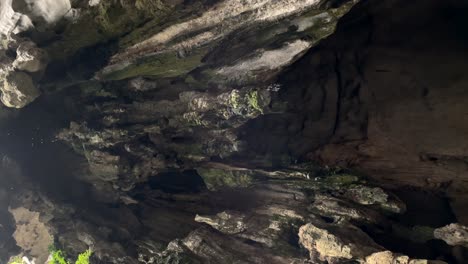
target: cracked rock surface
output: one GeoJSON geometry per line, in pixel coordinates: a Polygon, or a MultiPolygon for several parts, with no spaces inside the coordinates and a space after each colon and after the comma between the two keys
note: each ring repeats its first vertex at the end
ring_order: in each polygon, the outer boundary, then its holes
{"type": "Polygon", "coordinates": [[[467,263],[467,246],[468,134],[466,105],[467,61],[466,5],[465,1],[339,0],[105,0],[5,0],[0,2],[0,235],[0,264],[21,256],[37,264],[50,263],[50,246],[63,251],[70,262],[87,249],[92,250],[91,263],[101,264],[174,263],[357,263],[378,264],[467,263]]]}

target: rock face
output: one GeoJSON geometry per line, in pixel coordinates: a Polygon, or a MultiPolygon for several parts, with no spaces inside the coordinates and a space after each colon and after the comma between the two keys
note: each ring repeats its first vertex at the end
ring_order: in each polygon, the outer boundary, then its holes
{"type": "Polygon", "coordinates": [[[458,245],[466,247],[468,247],[468,227],[458,224],[452,224],[447,226],[439,228],[434,231],[434,237],[438,239],[444,240],[447,244],[455,246],[458,245]]]}
{"type": "Polygon", "coordinates": [[[369,1],[353,9],[341,23],[348,26],[339,27],[337,32],[314,48],[285,73],[278,82],[283,89],[279,92],[281,100],[290,103],[285,114],[260,117],[250,124],[251,134],[246,136],[249,143],[264,155],[272,156],[287,153],[295,157],[314,160],[328,166],[353,167],[388,186],[403,184],[438,190],[444,189],[452,199],[452,206],[457,213],[457,218],[464,223],[466,219],[465,189],[467,176],[466,158],[466,109],[461,106],[467,97],[465,86],[467,79],[462,70],[464,62],[458,54],[465,54],[466,34],[460,33],[458,23],[465,20],[458,12],[449,10],[466,10],[466,5],[461,1],[441,2],[429,1],[397,4],[393,3],[369,1]],[[439,10],[447,10],[451,15],[443,15],[439,10]],[[395,21],[387,17],[398,17],[395,21]],[[258,131],[263,129],[263,133],[259,136],[258,131]],[[424,14],[418,15],[423,8],[424,14]]]}
{"type": "Polygon", "coordinates": [[[12,0],[0,2],[0,88],[2,104],[12,109],[0,108],[6,117],[0,116],[0,154],[4,157],[0,169],[0,263],[6,263],[10,256],[26,256],[41,264],[47,259],[50,243],[67,253],[70,259],[91,248],[93,263],[408,263],[465,263],[466,251],[465,204],[467,140],[464,116],[465,82],[465,41],[458,31],[465,18],[456,10],[467,10],[466,5],[457,1],[421,1],[244,0],[165,1],[12,0]],[[437,224],[411,215],[419,213],[402,198],[408,185],[414,194],[437,192],[445,203],[448,196],[453,215],[442,216],[437,224]]]}
{"type": "Polygon", "coordinates": [[[5,77],[2,88],[0,89],[2,93],[1,98],[2,103],[6,106],[16,108],[21,108],[25,106],[33,101],[38,97],[40,93],[34,85],[32,79],[28,74],[21,72],[12,72],[5,77]]]}
{"type": "Polygon", "coordinates": [[[41,213],[37,212],[32,212],[25,208],[20,207],[10,210],[16,222],[16,229],[13,235],[17,245],[27,252],[32,256],[37,257],[37,263],[44,263],[48,257],[48,249],[49,245],[53,244],[52,236],[49,234],[49,230],[39,218],[41,213]]]}

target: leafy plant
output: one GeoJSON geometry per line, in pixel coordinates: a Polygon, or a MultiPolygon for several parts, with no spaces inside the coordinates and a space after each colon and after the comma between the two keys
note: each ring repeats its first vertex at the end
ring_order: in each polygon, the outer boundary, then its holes
{"type": "Polygon", "coordinates": [[[52,251],[52,260],[48,263],[51,264],[69,264],[69,263],[65,258],[65,254],[60,250],[56,250],[52,251]]]}
{"type": "Polygon", "coordinates": [[[89,264],[90,262],[89,260],[92,254],[92,251],[89,249],[84,252],[80,254],[79,255],[77,261],[76,260],[75,264],[89,264]]]}
{"type": "MultiPolygon", "coordinates": [[[[51,250],[51,254],[52,258],[49,264],[72,264],[66,259],[66,255],[63,251],[52,248],[51,250]]],[[[76,264],[90,264],[90,258],[93,252],[89,249],[84,252],[78,255],[78,257],[75,263],[76,264]]],[[[11,264],[15,264],[17,263],[13,263],[11,264]]]]}
{"type": "Polygon", "coordinates": [[[23,264],[22,258],[19,256],[17,256],[15,257],[8,262],[8,264],[23,264]]]}

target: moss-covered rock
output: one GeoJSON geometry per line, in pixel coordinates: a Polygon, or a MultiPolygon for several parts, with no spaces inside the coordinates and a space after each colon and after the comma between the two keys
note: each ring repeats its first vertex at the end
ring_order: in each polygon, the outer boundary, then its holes
{"type": "Polygon", "coordinates": [[[248,171],[236,170],[230,170],[214,168],[196,168],[197,172],[203,179],[208,189],[213,191],[225,188],[249,187],[255,182],[253,177],[248,171]]]}
{"type": "MultiPolygon", "coordinates": [[[[109,40],[120,37],[139,27],[144,23],[151,20],[161,20],[165,15],[169,13],[173,6],[166,4],[159,0],[153,0],[123,1],[111,0],[109,1],[102,1],[97,5],[84,9],[75,23],[71,23],[67,24],[60,40],[56,41],[45,47],[53,59],[61,59],[66,58],[72,55],[80,49],[109,41],[109,40]]],[[[135,36],[135,38],[141,38],[141,36],[135,36]]]]}

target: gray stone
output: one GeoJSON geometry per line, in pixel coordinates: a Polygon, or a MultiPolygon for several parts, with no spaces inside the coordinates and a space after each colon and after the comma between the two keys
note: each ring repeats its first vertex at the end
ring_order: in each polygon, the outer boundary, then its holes
{"type": "Polygon", "coordinates": [[[8,107],[15,108],[22,108],[32,102],[41,94],[40,89],[36,88],[31,77],[27,74],[23,72],[11,72],[6,76],[0,89],[1,93],[1,100],[4,105],[8,107]]]}

